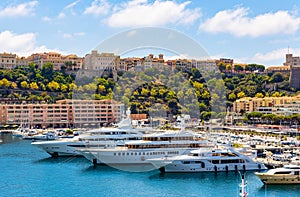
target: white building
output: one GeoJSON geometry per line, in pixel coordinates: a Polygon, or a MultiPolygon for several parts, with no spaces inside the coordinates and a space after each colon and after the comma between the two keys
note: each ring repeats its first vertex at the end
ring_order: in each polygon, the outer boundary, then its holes
{"type": "Polygon", "coordinates": [[[117,56],[113,53],[103,53],[99,54],[97,50],[92,50],[91,54],[87,54],[85,57],[85,69],[90,70],[116,70],[119,65],[120,57],[121,56],[117,56]]]}

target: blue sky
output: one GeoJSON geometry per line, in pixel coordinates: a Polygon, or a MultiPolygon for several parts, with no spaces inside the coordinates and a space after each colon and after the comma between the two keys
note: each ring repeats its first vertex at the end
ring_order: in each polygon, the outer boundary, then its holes
{"type": "Polygon", "coordinates": [[[250,0],[239,1],[213,0],[188,1],[184,0],[169,1],[161,0],[157,1],[145,0],[118,1],[98,0],[66,0],[62,1],[38,0],[0,0],[0,51],[11,52],[26,56],[34,52],[57,51],[66,54],[74,53],[80,56],[84,56],[103,41],[118,33],[140,27],[162,27],[178,31],[192,38],[202,46],[212,58],[231,58],[240,63],[260,63],[267,66],[274,65],[281,65],[285,60],[285,54],[288,50],[296,56],[300,56],[300,12],[300,2],[288,0],[250,0]]]}

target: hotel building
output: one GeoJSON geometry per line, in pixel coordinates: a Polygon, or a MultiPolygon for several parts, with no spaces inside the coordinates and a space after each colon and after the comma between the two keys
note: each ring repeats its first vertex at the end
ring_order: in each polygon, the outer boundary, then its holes
{"type": "Polygon", "coordinates": [[[92,127],[99,126],[106,123],[120,122],[124,109],[124,105],[115,101],[111,100],[60,100],[53,104],[48,104],[44,103],[38,104],[25,103],[21,104],[0,104],[0,124],[19,124],[26,125],[29,127],[36,127],[40,128],[55,127],[92,127]]]}

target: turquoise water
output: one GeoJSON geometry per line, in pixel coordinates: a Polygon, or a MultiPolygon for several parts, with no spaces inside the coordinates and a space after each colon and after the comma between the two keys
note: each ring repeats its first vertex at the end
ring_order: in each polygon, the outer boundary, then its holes
{"type": "MultiPolygon", "coordinates": [[[[67,158],[51,158],[41,150],[31,145],[29,141],[20,140],[9,135],[1,134],[0,139],[4,142],[0,143],[0,196],[104,196],[203,196],[208,197],[219,196],[238,196],[240,177],[239,173],[221,173],[171,174],[160,174],[158,170],[147,172],[135,173],[122,171],[106,166],[101,166],[93,167],[88,161],[83,158],[65,157],[67,158]]],[[[251,172],[246,172],[246,178],[248,185],[247,190],[250,196],[260,196],[264,197],[279,196],[291,197],[296,196],[300,196],[300,185],[288,186],[270,186],[264,187],[258,178],[251,172]]]]}

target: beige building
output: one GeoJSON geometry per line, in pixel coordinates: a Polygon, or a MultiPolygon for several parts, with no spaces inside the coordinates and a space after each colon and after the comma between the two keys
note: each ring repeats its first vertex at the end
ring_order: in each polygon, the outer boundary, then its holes
{"type": "Polygon", "coordinates": [[[233,104],[233,111],[237,113],[243,112],[247,113],[255,111],[259,111],[258,108],[261,107],[271,107],[280,106],[289,103],[297,102],[300,101],[300,95],[296,95],[298,96],[290,97],[286,96],[282,97],[272,97],[256,98],[246,97],[236,100],[233,104]]]}
{"type": "Polygon", "coordinates": [[[82,69],[84,61],[84,59],[77,56],[73,54],[71,55],[64,56],[59,53],[54,52],[51,52],[47,53],[39,53],[33,54],[31,55],[27,58],[28,62],[32,62],[36,64],[40,70],[44,64],[47,63],[52,63],[53,65],[53,70],[60,70],[64,67],[68,70],[77,70],[82,69]]]}
{"type": "Polygon", "coordinates": [[[10,70],[13,69],[18,66],[28,66],[28,62],[26,58],[24,57],[19,57],[15,54],[7,53],[3,52],[5,53],[0,53],[0,68],[6,69],[10,70]]]}
{"type": "Polygon", "coordinates": [[[111,100],[61,100],[53,104],[45,104],[47,103],[35,104],[26,103],[20,104],[0,104],[0,124],[19,124],[26,125],[29,127],[37,127],[41,128],[52,127],[74,127],[97,126],[101,124],[107,123],[118,122],[120,121],[124,110],[124,105],[115,101],[111,100]]]}
{"type": "Polygon", "coordinates": [[[113,53],[103,53],[99,54],[97,50],[92,50],[91,54],[87,54],[85,57],[85,66],[84,68],[88,70],[117,70],[118,65],[119,67],[120,56],[118,56],[113,53]]]}

